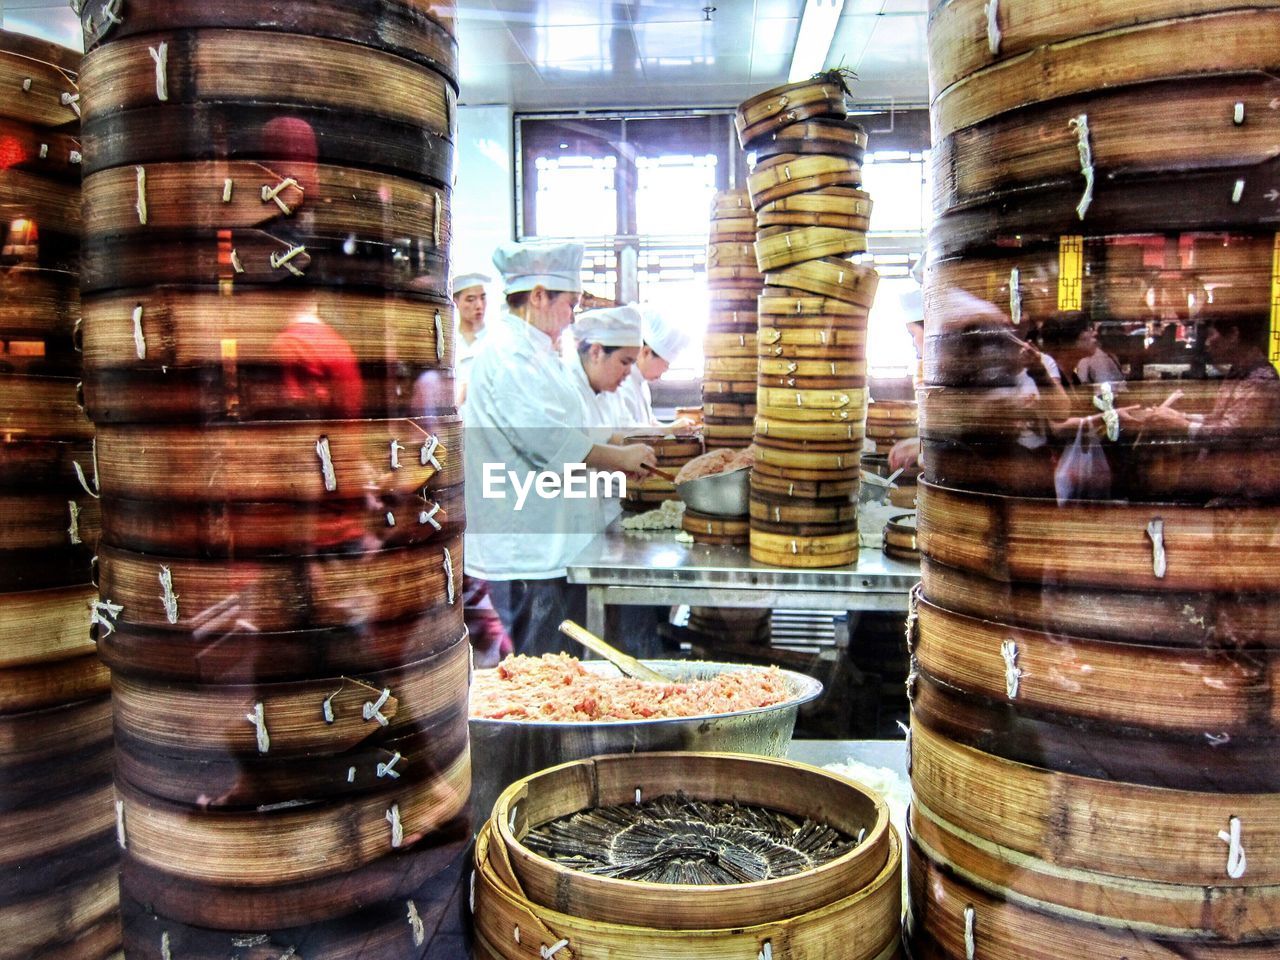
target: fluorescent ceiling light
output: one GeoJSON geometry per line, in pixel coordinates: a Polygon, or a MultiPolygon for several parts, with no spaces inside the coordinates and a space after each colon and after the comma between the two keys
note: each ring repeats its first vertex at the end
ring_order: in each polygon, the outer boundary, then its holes
{"type": "Polygon", "coordinates": [[[806,0],[801,20],[788,77],[788,83],[806,79],[822,71],[825,65],[838,21],[844,6],[844,0],[806,0]]]}

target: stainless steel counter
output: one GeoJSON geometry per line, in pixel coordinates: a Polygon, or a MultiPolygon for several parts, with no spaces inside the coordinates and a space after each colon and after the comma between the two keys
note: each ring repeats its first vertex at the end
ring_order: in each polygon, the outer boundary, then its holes
{"type": "Polygon", "coordinates": [[[625,531],[616,523],[593,540],[568,567],[568,580],[588,587],[587,628],[606,637],[606,608],[615,605],[654,605],[687,604],[705,606],[802,609],[841,612],[852,610],[906,612],[910,588],[919,580],[919,565],[886,558],[880,550],[862,549],[856,566],[822,569],[789,569],[761,565],[750,559],[748,548],[679,543],[673,531],[625,531]]]}

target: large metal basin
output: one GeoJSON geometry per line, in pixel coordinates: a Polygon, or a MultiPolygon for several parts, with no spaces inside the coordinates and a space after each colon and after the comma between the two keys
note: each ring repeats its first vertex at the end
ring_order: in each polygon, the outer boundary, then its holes
{"type": "MultiPolygon", "coordinates": [[[[785,756],[793,733],[799,706],[820,696],[823,686],[818,680],[792,671],[780,670],[793,694],[783,703],[751,710],[689,718],[603,722],[559,722],[470,719],[473,814],[477,828],[489,815],[499,794],[515,781],[552,765],[602,754],[665,751],[725,752],[777,757],[785,756]]],[[[724,672],[756,668],[743,665],[704,662],[646,660],[646,664],[674,681],[707,679],[724,672]]],[[[605,661],[585,661],[584,667],[602,675],[620,676],[618,669],[605,661]]]]}
{"type": "Polygon", "coordinates": [[[749,488],[750,466],[735,469],[684,482],[676,485],[676,492],[689,508],[699,513],[712,516],[735,517],[746,516],[749,511],[749,488]]]}

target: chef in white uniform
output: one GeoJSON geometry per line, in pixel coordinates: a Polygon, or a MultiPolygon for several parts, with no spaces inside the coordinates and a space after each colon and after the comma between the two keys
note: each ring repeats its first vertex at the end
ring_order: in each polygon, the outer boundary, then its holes
{"type": "Polygon", "coordinates": [[[586,311],[578,315],[571,329],[576,349],[564,358],[564,362],[584,399],[596,415],[597,435],[606,442],[629,425],[622,417],[622,401],[619,390],[632,373],[641,347],[641,312],[632,305],[586,311]]]}
{"type": "Polygon", "coordinates": [[[597,417],[557,353],[558,338],[570,326],[581,291],[581,244],[506,244],[495,252],[493,262],[503,277],[508,309],[488,333],[485,346],[472,362],[470,387],[464,411],[467,515],[466,572],[489,582],[493,602],[519,653],[553,652],[564,648],[556,627],[565,618],[581,619],[585,614],[585,588],[566,583],[566,566],[606,524],[603,500],[597,497],[569,498],[551,480],[572,471],[620,472],[639,478],[657,463],[652,449],[643,445],[617,446],[602,442],[591,426],[597,417]]]}
{"type": "Polygon", "coordinates": [[[618,404],[621,417],[619,424],[623,429],[632,429],[642,432],[659,430],[669,433],[689,433],[694,425],[682,419],[666,425],[657,419],[653,411],[650,382],[660,379],[689,343],[689,335],[649,305],[642,309],[642,346],[630,374],[618,389],[618,404]]]}
{"type": "Polygon", "coordinates": [[[459,403],[464,402],[469,379],[471,362],[479,350],[486,333],[487,285],[493,278],[479,272],[473,272],[454,276],[452,297],[455,306],[454,373],[459,403]]]}

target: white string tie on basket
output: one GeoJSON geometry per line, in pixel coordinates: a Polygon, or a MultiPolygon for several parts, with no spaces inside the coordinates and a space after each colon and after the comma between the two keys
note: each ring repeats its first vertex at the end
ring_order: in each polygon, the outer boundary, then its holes
{"type": "Polygon", "coordinates": [[[440,512],[441,508],[438,503],[433,503],[430,510],[424,510],[419,513],[419,524],[429,524],[437,531],[442,530],[442,526],[434,517],[440,512]]]}
{"type": "Polygon", "coordinates": [[[69,538],[72,545],[78,545],[83,543],[79,533],[79,522],[80,506],[73,501],[69,500],[68,503],[70,522],[68,529],[69,538]]]}
{"type": "Polygon", "coordinates": [[[517,945],[521,943],[521,934],[519,926],[515,924],[513,931],[513,937],[514,941],[517,945]]]}
{"type": "Polygon", "coordinates": [[[68,157],[69,163],[73,165],[78,165],[82,163],[83,159],[82,153],[78,150],[71,150],[68,157]]]}
{"type": "Polygon", "coordinates": [[[384,819],[391,825],[391,846],[398,849],[403,843],[403,828],[397,803],[392,805],[386,813],[384,819]]]}
{"type": "Polygon", "coordinates": [[[264,204],[274,202],[285,216],[292,215],[293,209],[279,196],[282,192],[290,187],[296,187],[301,191],[301,186],[293,177],[287,177],[274,187],[267,184],[261,185],[261,199],[264,204]]]}
{"type": "Polygon", "coordinates": [[[61,105],[70,107],[78,118],[81,117],[81,109],[79,104],[80,96],[78,93],[74,94],[67,92],[63,92],[60,97],[60,101],[61,105]]]}
{"type": "Polygon", "coordinates": [[[264,703],[258,702],[251,713],[246,714],[245,718],[255,727],[258,753],[265,754],[269,752],[270,740],[265,719],[264,703]]]}
{"type": "Polygon", "coordinates": [[[321,463],[322,473],[325,490],[333,493],[337,488],[336,476],[332,459],[328,436],[321,436],[316,443],[316,453],[321,463]]]}
{"type": "Polygon", "coordinates": [[[381,713],[381,709],[391,696],[390,688],[384,688],[376,702],[367,702],[363,705],[362,714],[364,721],[376,720],[380,726],[386,727],[389,723],[388,719],[381,713]]]}
{"type": "Polygon", "coordinates": [[[568,939],[562,939],[549,947],[544,945],[540,946],[540,956],[545,960],[550,960],[560,951],[569,946],[570,942],[568,939]]]}
{"type": "Polygon", "coordinates": [[[354,783],[356,779],[357,770],[355,766],[351,766],[348,768],[347,779],[347,783],[354,783]]]}
{"type": "Polygon", "coordinates": [[[1076,208],[1079,220],[1083,220],[1092,202],[1095,176],[1087,114],[1081,114],[1069,121],[1069,126],[1077,134],[1077,145],[1080,161],[1081,173],[1085,180],[1085,188],[1081,199],[1076,208]]]}
{"type": "Polygon", "coordinates": [[[435,247],[439,248],[441,244],[441,226],[442,198],[440,192],[433,192],[433,242],[435,247]]]}
{"type": "Polygon", "coordinates": [[[171,624],[177,624],[179,619],[178,602],[179,597],[174,591],[171,571],[169,567],[161,565],[159,575],[159,581],[162,587],[162,595],[161,599],[165,610],[167,622],[171,624]]]}
{"type": "Polygon", "coordinates": [[[445,335],[440,312],[436,310],[433,322],[435,334],[436,348],[436,359],[443,362],[445,351],[445,335]]]}
{"type": "Polygon", "coordinates": [[[473,871],[470,876],[469,885],[469,908],[471,913],[474,914],[475,910],[476,873],[473,871]]]}
{"type": "Polygon", "coordinates": [[[1110,382],[1104,381],[1099,387],[1099,393],[1093,397],[1094,406],[1101,411],[1107,438],[1113,442],[1118,441],[1120,434],[1120,423],[1119,414],[1115,408],[1115,395],[1110,382]]]}
{"type": "Polygon", "coordinates": [[[1001,649],[1001,654],[1005,664],[1006,693],[1011,701],[1017,699],[1021,680],[1026,673],[1018,666],[1017,661],[1019,651],[1016,643],[1012,639],[1007,639],[1002,642],[1001,649]]]}
{"type": "Polygon", "coordinates": [[[47,143],[41,143],[39,150],[39,158],[43,160],[48,158],[49,148],[47,143]]]}
{"type": "Polygon", "coordinates": [[[282,254],[278,253],[271,253],[269,260],[270,264],[273,269],[285,268],[295,276],[304,276],[304,272],[292,263],[293,259],[306,252],[306,245],[294,245],[282,254]]]}
{"type": "Polygon", "coordinates": [[[127,849],[127,843],[124,810],[124,801],[120,800],[116,800],[114,804],[115,808],[116,822],[116,833],[118,845],[122,849],[127,849]]]}
{"type": "Polygon", "coordinates": [[[974,907],[970,905],[965,907],[964,914],[965,928],[964,932],[966,960],[976,960],[976,934],[975,930],[976,914],[974,907]]]}
{"type": "Polygon", "coordinates": [[[144,166],[138,165],[135,169],[137,196],[135,207],[141,225],[146,225],[148,221],[148,211],[146,191],[146,170],[144,166]]]}
{"type": "Polygon", "coordinates": [[[418,910],[416,906],[412,900],[406,901],[408,922],[411,928],[413,940],[415,947],[421,947],[425,941],[426,932],[425,927],[418,910]]]}
{"type": "Polygon", "coordinates": [[[388,526],[392,527],[396,526],[396,521],[394,513],[391,511],[387,511],[385,514],[385,520],[388,526]]]}
{"type": "Polygon", "coordinates": [[[909,592],[909,602],[908,613],[905,624],[906,644],[909,653],[914,651],[916,644],[916,636],[918,631],[919,607],[922,597],[922,582],[917,582],[909,592]]]}
{"type": "Polygon", "coordinates": [[[98,600],[91,601],[89,605],[91,611],[90,626],[101,625],[104,629],[103,637],[110,636],[115,630],[115,619],[124,610],[122,605],[113,603],[106,598],[98,600]]]}
{"type": "Polygon", "coordinates": [[[234,182],[232,178],[225,178],[223,187],[222,202],[227,205],[232,202],[234,187],[234,182]]]}
{"type": "Polygon", "coordinates": [[[440,447],[440,442],[437,436],[430,435],[424,443],[420,453],[420,464],[423,466],[432,466],[438,471],[443,469],[441,464],[436,456],[436,453],[440,447]]]}
{"type": "Polygon", "coordinates": [[[401,468],[399,456],[400,451],[406,449],[398,440],[390,440],[390,469],[397,470],[401,468]]]}
{"type": "Polygon", "coordinates": [[[1016,266],[1011,269],[1009,285],[1010,291],[1010,313],[1013,324],[1018,327],[1021,323],[1022,309],[1022,298],[1020,286],[1020,269],[1016,266]]]}
{"type": "Polygon", "coordinates": [[[326,697],[322,704],[322,712],[324,720],[327,724],[333,724],[335,721],[335,714],[333,708],[333,699],[342,691],[340,689],[326,697]]]}
{"type": "Polygon", "coordinates": [[[989,51],[993,56],[999,53],[1002,40],[1002,33],[998,20],[999,7],[998,6],[999,0],[989,0],[985,7],[987,23],[987,35],[989,51]]]}
{"type": "Polygon", "coordinates": [[[771,941],[765,940],[758,954],[757,960],[773,960],[773,951],[771,941]]]}
{"type": "Polygon", "coordinates": [[[444,548],[443,553],[443,565],[446,581],[447,604],[454,605],[456,599],[455,594],[454,574],[452,564],[451,554],[448,548],[444,548]]]}
{"type": "Polygon", "coordinates": [[[1232,816],[1229,821],[1229,831],[1220,831],[1218,835],[1219,839],[1228,844],[1229,848],[1227,867],[1228,876],[1232,879],[1240,879],[1246,874],[1247,862],[1242,840],[1242,822],[1238,817],[1232,816]]]}
{"type": "Polygon", "coordinates": [[[147,347],[142,324],[144,309],[142,304],[137,304],[132,311],[133,335],[136,355],[139,360],[146,359],[147,347]]]}
{"type": "Polygon", "coordinates": [[[237,250],[233,248],[230,253],[229,257],[233,270],[237,274],[243,274],[245,270],[239,258],[237,250]]]}
{"type": "Polygon", "coordinates": [[[401,774],[393,768],[402,758],[401,752],[396,751],[390,761],[377,764],[376,772],[377,778],[389,777],[393,779],[399,779],[401,774]]]}
{"type": "Polygon", "coordinates": [[[160,940],[160,951],[162,960],[173,960],[171,949],[171,937],[169,931],[163,931],[160,940]]]}
{"type": "Polygon", "coordinates": [[[1153,559],[1153,572],[1156,578],[1163,579],[1167,571],[1167,558],[1164,540],[1164,520],[1160,518],[1154,518],[1146,525],[1146,532],[1152,543],[1153,559]]]}
{"type": "Polygon", "coordinates": [[[73,461],[73,466],[77,479],[86,493],[95,499],[100,499],[100,495],[90,484],[86,477],[82,468],[78,462],[73,461]]]}
{"type": "Polygon", "coordinates": [[[169,98],[167,86],[167,64],[168,42],[160,42],[158,47],[149,47],[149,53],[155,64],[156,84],[156,91],[157,99],[162,102],[167,102],[169,98]]]}

